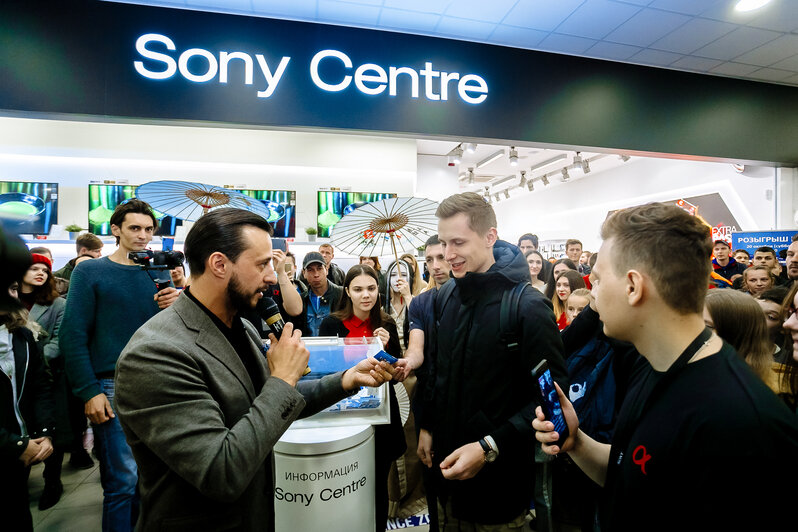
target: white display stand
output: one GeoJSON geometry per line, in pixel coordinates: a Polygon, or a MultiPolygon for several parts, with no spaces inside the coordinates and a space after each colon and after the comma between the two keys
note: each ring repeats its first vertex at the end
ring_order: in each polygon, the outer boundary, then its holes
{"type": "Polygon", "coordinates": [[[372,425],[355,425],[337,427],[289,429],[274,447],[275,469],[275,518],[276,532],[295,532],[316,530],[326,532],[373,532],[375,527],[375,458],[374,431],[372,425]]]}

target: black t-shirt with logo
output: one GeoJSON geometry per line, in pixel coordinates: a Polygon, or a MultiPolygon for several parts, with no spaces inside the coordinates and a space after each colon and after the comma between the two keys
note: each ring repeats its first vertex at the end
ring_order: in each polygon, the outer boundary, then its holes
{"type": "Polygon", "coordinates": [[[725,343],[720,352],[686,365],[666,379],[664,373],[656,372],[642,356],[635,365],[627,395],[619,413],[610,456],[602,518],[603,530],[764,530],[777,526],[787,529],[796,526],[791,507],[776,501],[798,501],[798,420],[775,394],[753,373],[732,347],[725,343]],[[651,393],[656,390],[641,415],[635,412],[651,393]]]}

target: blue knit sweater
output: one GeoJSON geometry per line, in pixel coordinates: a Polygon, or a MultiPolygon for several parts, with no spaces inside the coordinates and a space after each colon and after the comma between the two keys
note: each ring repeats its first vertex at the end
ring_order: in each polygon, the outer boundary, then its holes
{"type": "Polygon", "coordinates": [[[82,262],[74,270],[71,277],[67,303],[60,331],[60,348],[65,360],[67,374],[75,394],[85,402],[102,392],[97,374],[114,372],[116,362],[123,349],[136,330],[157,313],[159,309],[153,297],[156,292],[155,284],[147,273],[138,266],[121,265],[106,257],[82,262]]]}

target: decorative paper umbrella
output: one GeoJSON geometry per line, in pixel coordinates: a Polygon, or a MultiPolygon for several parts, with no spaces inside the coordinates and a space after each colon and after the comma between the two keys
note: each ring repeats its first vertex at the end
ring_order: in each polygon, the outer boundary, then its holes
{"type": "Polygon", "coordinates": [[[398,263],[398,250],[412,253],[431,236],[437,233],[437,219],[435,215],[438,203],[425,198],[401,197],[387,199],[366,204],[345,215],[332,227],[331,240],[335,247],[353,255],[366,256],[382,256],[392,251],[398,263]]]}
{"type": "Polygon", "coordinates": [[[228,207],[242,209],[255,213],[270,221],[279,220],[284,214],[284,209],[278,203],[255,199],[233,190],[215,186],[198,183],[179,181],[154,181],[139,186],[136,190],[136,198],[146,202],[154,209],[179,219],[190,221],[196,221],[204,214],[216,208],[228,207]]]}

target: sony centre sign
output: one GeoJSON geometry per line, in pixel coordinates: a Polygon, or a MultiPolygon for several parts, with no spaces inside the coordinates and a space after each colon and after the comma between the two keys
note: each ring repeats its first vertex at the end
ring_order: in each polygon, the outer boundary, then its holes
{"type": "Polygon", "coordinates": [[[141,59],[132,63],[138,75],[153,80],[165,80],[178,76],[195,83],[242,83],[253,87],[253,94],[260,98],[269,98],[279,90],[281,80],[291,74],[292,69],[309,72],[309,81],[318,89],[329,92],[357,91],[365,95],[425,99],[431,101],[444,101],[459,99],[466,103],[476,105],[487,100],[489,89],[483,76],[470,73],[448,72],[434,69],[432,61],[422,61],[424,66],[383,66],[372,63],[356,65],[345,51],[330,49],[318,50],[307,65],[294,67],[291,56],[282,56],[278,62],[259,53],[254,55],[241,51],[213,51],[194,47],[180,52],[172,39],[164,34],[148,33],[136,38],[135,49],[141,59]],[[230,76],[230,64],[236,64],[236,73],[243,67],[243,75],[230,76]]]}

